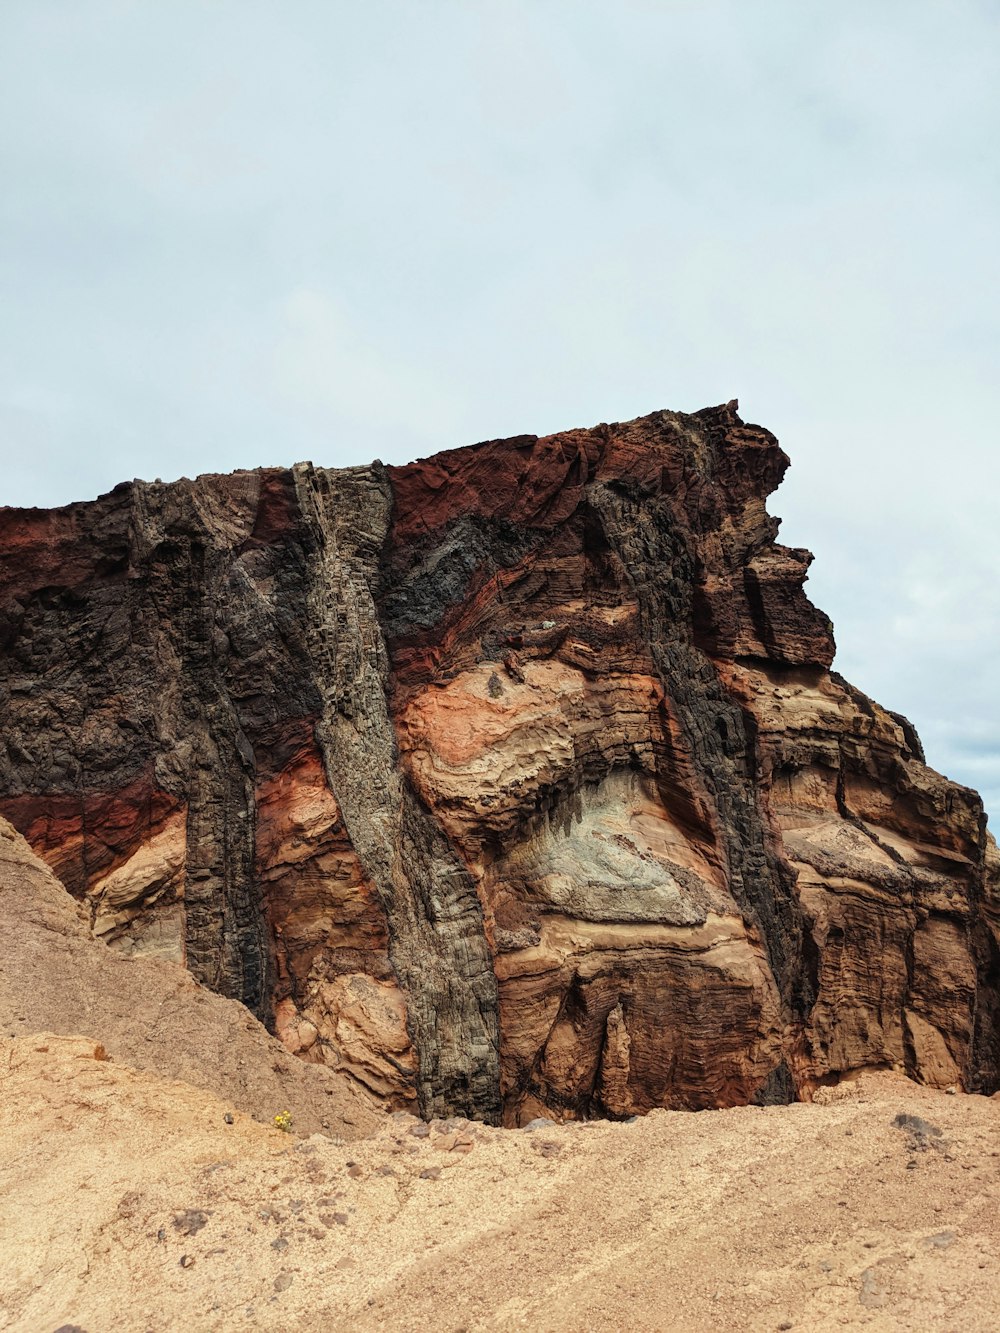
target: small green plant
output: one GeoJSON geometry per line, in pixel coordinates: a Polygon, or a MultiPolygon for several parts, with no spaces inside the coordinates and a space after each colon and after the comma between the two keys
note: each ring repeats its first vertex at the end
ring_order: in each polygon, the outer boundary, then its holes
{"type": "Polygon", "coordinates": [[[286,1109],[276,1114],[273,1122],[276,1128],[287,1133],[291,1132],[292,1124],[292,1116],[286,1109]]]}

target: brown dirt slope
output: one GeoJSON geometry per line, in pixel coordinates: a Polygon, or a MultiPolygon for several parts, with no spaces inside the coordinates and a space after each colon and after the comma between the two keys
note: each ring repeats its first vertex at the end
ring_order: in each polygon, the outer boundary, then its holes
{"type": "Polygon", "coordinates": [[[395,1116],[372,1138],[345,1146],[318,1135],[302,1141],[239,1116],[225,1123],[226,1104],[199,1090],[95,1058],[94,1041],[38,1035],[0,1042],[0,1328],[35,1333],[62,1328],[136,1330],[483,1330],[837,1329],[983,1331],[998,1326],[1000,1233],[996,1212],[1000,1104],[982,1097],[935,1093],[889,1075],[866,1075],[807,1104],[696,1113],[656,1111],[632,1123],[591,1122],[516,1131],[395,1116]]]}
{"type": "Polygon", "coordinates": [[[277,1112],[288,1109],[305,1132],[327,1128],[349,1138],[370,1131],[384,1113],[355,1081],[327,1067],[308,1065],[291,1056],[240,1003],[222,998],[195,982],[185,968],[167,961],[117,954],[91,935],[84,912],[6,820],[0,819],[0,930],[4,941],[0,983],[0,1034],[9,1037],[40,1031],[68,1034],[85,1033],[102,1042],[113,1059],[203,1088],[256,1119],[270,1121],[277,1112]]]}

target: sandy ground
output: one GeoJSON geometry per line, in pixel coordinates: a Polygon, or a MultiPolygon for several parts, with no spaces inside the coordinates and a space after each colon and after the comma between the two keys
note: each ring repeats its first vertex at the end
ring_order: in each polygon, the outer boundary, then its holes
{"type": "Polygon", "coordinates": [[[456,1121],[427,1127],[406,1116],[389,1117],[374,1137],[352,1143],[294,1136],[254,1122],[203,1090],[103,1060],[92,1039],[36,1035],[0,1042],[0,1328],[21,1330],[306,1329],[335,1330],[559,1330],[750,1329],[995,1330],[1000,1324],[1000,1100],[929,1092],[888,1075],[869,1075],[826,1094],[828,1103],[693,1114],[658,1112],[638,1121],[502,1131],[456,1121]],[[900,1114],[928,1122],[898,1126],[900,1114]]]}

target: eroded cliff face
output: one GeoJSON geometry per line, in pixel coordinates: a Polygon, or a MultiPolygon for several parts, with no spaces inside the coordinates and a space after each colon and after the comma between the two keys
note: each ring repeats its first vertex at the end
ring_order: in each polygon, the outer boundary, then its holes
{"type": "Polygon", "coordinates": [[[390,1105],[522,1122],[537,1116],[627,1115],[657,1106],[699,1108],[802,1096],[858,1067],[893,1067],[932,1085],[995,1089],[999,1080],[1000,869],[977,795],[927,769],[913,728],[832,673],[832,628],[802,592],[810,554],[780,546],[765,504],[788,463],[771,434],[741,421],[733,404],[688,416],[664,411],[631,423],[475,445],[401,468],[267,470],[165,484],[128,483],[97,501],[53,511],[0,511],[0,808],[89,911],[94,931],[114,949],[174,957],[214,989],[243,1001],[304,1059],[340,1068],[390,1105]]]}

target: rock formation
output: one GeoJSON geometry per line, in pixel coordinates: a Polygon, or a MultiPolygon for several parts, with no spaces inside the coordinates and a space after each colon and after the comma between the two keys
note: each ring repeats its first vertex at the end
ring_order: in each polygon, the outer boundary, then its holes
{"type": "Polygon", "coordinates": [[[0,809],[87,910],[92,929],[112,950],[182,961],[200,982],[243,1003],[305,1061],[335,1067],[388,1105],[521,1123],[540,1114],[564,1118],[805,1098],[851,1069],[889,1067],[929,1084],[992,1091],[1000,1082],[1000,867],[977,795],[927,769],[914,729],[832,673],[832,626],[803,593],[810,554],[778,545],[766,504],[788,465],[776,439],[726,406],[688,415],[663,412],[629,423],[473,445],[403,467],[268,469],[173,483],[126,483],[100,499],[51,511],[0,510],[0,809]]]}

